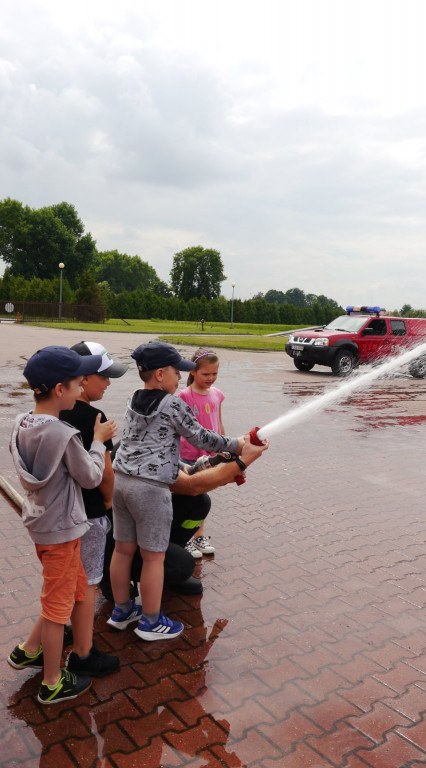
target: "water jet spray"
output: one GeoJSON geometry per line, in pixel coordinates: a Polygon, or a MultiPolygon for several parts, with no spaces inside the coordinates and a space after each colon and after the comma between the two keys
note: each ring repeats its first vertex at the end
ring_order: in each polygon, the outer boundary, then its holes
{"type": "Polygon", "coordinates": [[[426,343],[422,343],[396,356],[365,374],[352,376],[350,381],[345,382],[336,388],[319,396],[300,406],[270,422],[261,428],[255,427],[250,431],[250,441],[256,445],[262,445],[265,438],[269,438],[287,429],[291,426],[322,410],[332,403],[336,403],[350,395],[353,391],[366,388],[377,379],[402,366],[419,356],[426,353],[426,343]]]}

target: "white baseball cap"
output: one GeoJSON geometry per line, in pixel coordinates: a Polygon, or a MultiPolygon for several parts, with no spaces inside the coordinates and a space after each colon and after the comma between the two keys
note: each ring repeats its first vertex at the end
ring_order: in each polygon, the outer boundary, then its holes
{"type": "Polygon", "coordinates": [[[101,364],[95,373],[110,378],[118,378],[124,375],[129,366],[125,364],[114,362],[111,356],[103,346],[102,344],[94,342],[85,342],[81,341],[70,348],[81,356],[94,355],[100,355],[102,360],[101,364]]]}

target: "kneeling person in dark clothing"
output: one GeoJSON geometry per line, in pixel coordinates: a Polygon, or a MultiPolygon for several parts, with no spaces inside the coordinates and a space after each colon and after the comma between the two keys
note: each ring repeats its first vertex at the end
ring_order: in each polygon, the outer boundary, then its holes
{"type": "MultiPolygon", "coordinates": [[[[238,459],[217,465],[191,475],[187,474],[184,469],[180,470],[177,481],[171,486],[173,514],[169,545],[165,553],[164,570],[164,587],[183,594],[200,594],[203,590],[201,582],[192,576],[196,563],[192,555],[183,548],[196,532],[209,513],[211,504],[208,492],[234,481],[241,472],[242,466],[247,467],[257,459],[269,445],[267,441],[264,446],[253,446],[246,434],[242,451],[238,459]]],[[[101,584],[102,592],[106,599],[113,600],[109,575],[109,565],[114,548],[113,531],[109,531],[107,538],[104,567],[104,574],[101,584]]],[[[139,552],[136,552],[132,565],[131,580],[135,584],[139,581],[142,563],[139,552]]]]}
{"type": "MultiPolygon", "coordinates": [[[[208,515],[211,505],[210,497],[205,493],[195,496],[180,495],[173,493],[172,498],[173,518],[170,536],[170,541],[165,553],[164,566],[164,587],[182,594],[201,594],[203,590],[201,581],[192,576],[195,566],[195,561],[191,554],[185,550],[185,546],[201,523],[208,515]]],[[[108,600],[113,601],[109,570],[110,563],[115,544],[112,529],[107,534],[105,553],[103,577],[100,586],[103,596],[108,600]]],[[[138,597],[137,583],[140,579],[142,559],[137,549],[132,563],[131,574],[131,581],[133,582],[132,597],[138,597]]],[[[107,514],[112,526],[112,514],[108,510],[107,514]]]]}

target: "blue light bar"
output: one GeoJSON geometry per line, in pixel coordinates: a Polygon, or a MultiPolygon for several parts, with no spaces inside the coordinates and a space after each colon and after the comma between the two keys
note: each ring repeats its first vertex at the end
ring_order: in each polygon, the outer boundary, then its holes
{"type": "Polygon", "coordinates": [[[378,306],[356,306],[352,305],[346,307],[346,313],[355,312],[373,314],[378,314],[383,310],[378,306]]]}

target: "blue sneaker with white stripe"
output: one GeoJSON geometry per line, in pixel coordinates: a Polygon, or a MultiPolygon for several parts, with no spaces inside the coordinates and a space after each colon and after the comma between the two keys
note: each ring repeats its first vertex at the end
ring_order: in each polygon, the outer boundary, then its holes
{"type": "Polygon", "coordinates": [[[182,623],[173,621],[169,618],[164,616],[161,610],[156,624],[151,625],[146,618],[142,616],[137,627],[134,631],[140,638],[149,641],[168,639],[172,639],[180,635],[184,628],[182,623]]]}
{"type": "Polygon", "coordinates": [[[114,608],[111,617],[107,620],[107,624],[117,629],[122,630],[126,629],[129,624],[133,622],[138,621],[142,613],[142,607],[133,600],[131,608],[127,613],[122,611],[117,605],[114,608]]]}

